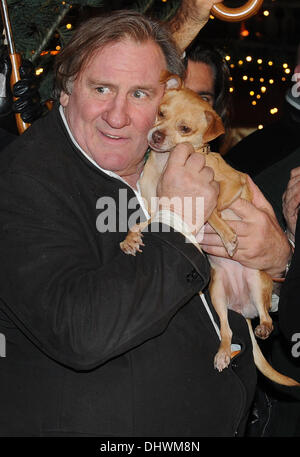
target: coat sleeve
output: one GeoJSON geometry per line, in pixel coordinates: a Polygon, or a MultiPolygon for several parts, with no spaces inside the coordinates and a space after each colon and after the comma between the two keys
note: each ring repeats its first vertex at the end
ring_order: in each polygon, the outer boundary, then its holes
{"type": "MultiPolygon", "coordinates": [[[[204,256],[191,244],[186,242],[181,234],[160,232],[145,233],[143,253],[135,257],[126,255],[117,248],[107,262],[101,261],[101,254],[94,252],[97,246],[83,229],[78,208],[55,190],[30,176],[14,173],[6,173],[0,180],[0,287],[0,295],[5,312],[29,339],[51,358],[74,369],[81,370],[91,369],[125,352],[164,331],[173,315],[207,284],[209,273],[209,266],[204,256]]],[[[96,232],[95,236],[103,236],[96,232]]]]}

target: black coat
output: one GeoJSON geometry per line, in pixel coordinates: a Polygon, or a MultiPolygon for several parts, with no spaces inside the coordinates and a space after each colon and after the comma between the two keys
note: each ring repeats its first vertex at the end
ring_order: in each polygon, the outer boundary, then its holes
{"type": "Polygon", "coordinates": [[[299,131],[300,125],[299,111],[292,107],[289,103],[285,102],[284,107],[284,114],[279,120],[266,126],[261,130],[257,130],[244,138],[228,151],[224,157],[231,166],[243,172],[248,174],[253,178],[263,171],[287,157],[300,145],[299,131]]]}
{"type": "Polygon", "coordinates": [[[229,368],[220,373],[213,368],[213,361],[219,342],[215,331],[197,292],[206,288],[209,280],[209,266],[206,258],[179,233],[159,231],[145,233],[143,253],[135,257],[125,255],[118,246],[126,234],[119,231],[100,233],[96,227],[97,218],[103,209],[96,209],[97,199],[102,196],[113,197],[117,203],[117,214],[122,210],[118,205],[118,193],[121,188],[128,193],[128,199],[135,195],[129,186],[101,172],[80,153],[70,140],[57,110],[53,109],[48,116],[38,121],[15,142],[5,150],[0,181],[0,298],[0,332],[6,336],[6,357],[0,358],[0,436],[62,436],[231,436],[243,429],[255,388],[256,374],[247,326],[240,315],[229,312],[235,341],[241,344],[242,351],[229,368]]]}

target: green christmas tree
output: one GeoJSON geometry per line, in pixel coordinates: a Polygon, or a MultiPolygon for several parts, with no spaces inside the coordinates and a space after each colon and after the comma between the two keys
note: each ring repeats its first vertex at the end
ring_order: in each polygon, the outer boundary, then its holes
{"type": "Polygon", "coordinates": [[[70,0],[66,1],[60,0],[7,0],[8,9],[16,48],[17,52],[33,63],[40,78],[40,92],[43,101],[51,98],[53,83],[53,63],[55,55],[67,42],[72,36],[74,25],[81,17],[97,13],[99,9],[107,10],[119,8],[128,8],[137,10],[163,21],[169,20],[175,13],[180,4],[180,0],[170,0],[166,2],[155,0],[140,0],[123,2],[116,0],[70,0]]]}

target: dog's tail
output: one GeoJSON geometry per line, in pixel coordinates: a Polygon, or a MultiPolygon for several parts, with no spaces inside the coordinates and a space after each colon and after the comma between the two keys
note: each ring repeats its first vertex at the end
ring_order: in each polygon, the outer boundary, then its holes
{"type": "Polygon", "coordinates": [[[274,382],[286,386],[300,386],[298,382],[293,379],[278,372],[270,365],[263,355],[257,342],[253,331],[251,321],[250,319],[246,319],[249,329],[250,336],[252,341],[254,361],[256,366],[263,375],[274,382]]]}

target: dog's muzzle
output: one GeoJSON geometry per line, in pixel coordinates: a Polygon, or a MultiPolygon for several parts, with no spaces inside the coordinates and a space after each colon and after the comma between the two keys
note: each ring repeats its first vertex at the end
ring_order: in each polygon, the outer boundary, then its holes
{"type": "Polygon", "coordinates": [[[156,130],[152,133],[150,141],[157,146],[160,146],[163,142],[165,139],[165,135],[162,131],[158,130],[156,130]]]}

